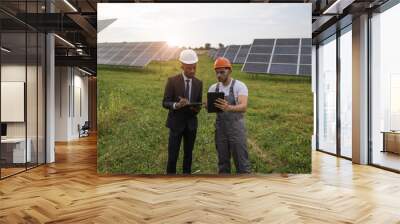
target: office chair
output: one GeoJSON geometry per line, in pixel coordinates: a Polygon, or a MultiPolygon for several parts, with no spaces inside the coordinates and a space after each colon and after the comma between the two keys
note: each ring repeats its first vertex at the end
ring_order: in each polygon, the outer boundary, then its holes
{"type": "Polygon", "coordinates": [[[86,137],[90,134],[88,133],[90,128],[89,121],[85,121],[84,125],[81,128],[79,124],[78,125],[79,134],[79,138],[82,137],[86,137]]]}

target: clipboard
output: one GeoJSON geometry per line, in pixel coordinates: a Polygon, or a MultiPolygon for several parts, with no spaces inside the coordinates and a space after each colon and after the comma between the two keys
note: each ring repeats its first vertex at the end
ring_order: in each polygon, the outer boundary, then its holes
{"type": "Polygon", "coordinates": [[[184,105],[187,106],[202,106],[202,103],[200,102],[189,102],[191,103],[184,105]]]}
{"type": "Polygon", "coordinates": [[[208,113],[211,113],[222,112],[222,110],[216,107],[215,106],[214,104],[218,98],[224,99],[224,93],[222,92],[211,92],[207,93],[207,107],[208,113]]]}

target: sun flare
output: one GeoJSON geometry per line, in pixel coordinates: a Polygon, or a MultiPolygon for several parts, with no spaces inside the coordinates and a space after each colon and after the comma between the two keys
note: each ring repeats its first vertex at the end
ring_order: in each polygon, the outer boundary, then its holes
{"type": "Polygon", "coordinates": [[[180,41],[178,38],[174,37],[170,37],[167,39],[167,43],[169,47],[175,47],[179,45],[180,41]]]}

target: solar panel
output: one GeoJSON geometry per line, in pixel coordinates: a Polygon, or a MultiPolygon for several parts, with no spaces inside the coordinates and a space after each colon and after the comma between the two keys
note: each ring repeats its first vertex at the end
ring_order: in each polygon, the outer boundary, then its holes
{"type": "Polygon", "coordinates": [[[104,54],[107,52],[108,48],[104,43],[99,43],[97,46],[97,57],[100,58],[104,57],[104,54]]]}
{"type": "Polygon", "coordinates": [[[311,75],[311,38],[283,38],[281,39],[254,39],[241,71],[252,73],[265,73],[276,74],[299,75],[311,75]]]}
{"type": "Polygon", "coordinates": [[[171,54],[175,54],[177,50],[175,49],[170,52],[169,51],[164,55],[160,54],[168,47],[165,42],[127,42],[122,43],[99,43],[97,51],[98,53],[98,64],[117,65],[121,65],[143,67],[145,66],[153,60],[158,58],[155,57],[161,55],[160,59],[164,59],[171,58],[171,54]]]}
{"type": "Polygon", "coordinates": [[[268,73],[270,61],[271,61],[271,57],[273,53],[275,43],[275,39],[254,39],[252,44],[249,48],[248,54],[245,60],[244,64],[242,68],[242,71],[253,73],[268,73]]]}
{"type": "Polygon", "coordinates": [[[118,48],[116,52],[113,56],[111,56],[107,62],[108,65],[118,65],[118,64],[124,57],[125,56],[129,53],[129,49],[131,49],[132,45],[131,43],[122,43],[118,48]]]}
{"type": "Polygon", "coordinates": [[[210,58],[214,58],[215,55],[217,51],[216,49],[211,49],[208,51],[208,55],[210,58]]]}
{"type": "Polygon", "coordinates": [[[271,54],[272,52],[273,46],[258,46],[254,45],[256,46],[252,46],[250,52],[252,54],[271,54]]]}
{"type": "Polygon", "coordinates": [[[244,63],[250,48],[250,45],[230,45],[226,47],[218,49],[213,49],[209,50],[208,55],[210,57],[214,60],[219,57],[224,57],[230,60],[231,63],[236,64],[242,64],[244,63]]]}
{"type": "Polygon", "coordinates": [[[111,43],[105,48],[107,48],[104,52],[101,59],[103,64],[107,64],[107,63],[110,59],[111,58],[120,50],[121,44],[122,43],[111,43]]]}
{"type": "Polygon", "coordinates": [[[110,50],[110,47],[107,45],[103,43],[99,43],[97,46],[97,58],[98,64],[104,64],[104,57],[105,59],[104,55],[106,54],[106,52],[110,50]]]}
{"type": "Polygon", "coordinates": [[[241,45],[230,45],[230,47],[229,45],[224,53],[223,57],[227,58],[232,64],[239,50],[240,46],[241,45]]]}
{"type": "Polygon", "coordinates": [[[300,55],[300,64],[311,64],[311,55],[300,55]]]}
{"type": "Polygon", "coordinates": [[[182,49],[177,47],[173,48],[170,52],[168,56],[168,60],[178,59],[181,51],[182,51],[182,49]]]}
{"type": "Polygon", "coordinates": [[[104,20],[97,20],[97,33],[98,33],[110,25],[118,19],[106,19],[104,20]]]}
{"type": "Polygon", "coordinates": [[[182,50],[183,49],[179,48],[174,52],[175,53],[171,55],[172,58],[170,59],[178,59],[182,50]]]}
{"type": "Polygon", "coordinates": [[[225,54],[226,48],[225,47],[223,48],[219,48],[214,56],[213,60],[214,58],[214,60],[219,57],[221,57],[225,54]]]}
{"type": "Polygon", "coordinates": [[[120,44],[121,43],[103,43],[105,44],[100,44],[97,49],[97,51],[100,53],[97,55],[98,59],[98,63],[101,64],[106,64],[106,63],[110,57],[111,56],[113,56],[113,54],[118,48],[120,44]]]}
{"type": "Polygon", "coordinates": [[[310,75],[312,71],[311,72],[312,66],[310,65],[300,65],[299,70],[299,74],[304,75],[310,75]]]}
{"type": "Polygon", "coordinates": [[[255,73],[267,73],[268,68],[268,64],[260,63],[245,63],[243,67],[243,70],[246,71],[251,71],[255,73]]]}
{"type": "Polygon", "coordinates": [[[247,62],[251,62],[264,63],[269,63],[270,59],[270,54],[249,54],[248,59],[247,57],[247,62]]]}
{"type": "Polygon", "coordinates": [[[293,46],[298,46],[300,42],[300,39],[276,39],[276,45],[283,45],[290,46],[288,45],[293,46]]]}
{"type": "Polygon", "coordinates": [[[245,61],[249,51],[250,47],[250,45],[241,45],[239,49],[238,53],[235,58],[233,62],[235,64],[243,64],[245,61]]]}
{"type": "Polygon", "coordinates": [[[280,63],[293,64],[297,65],[298,59],[298,54],[288,55],[286,55],[274,54],[272,59],[272,63],[280,63]]]}
{"type": "Polygon", "coordinates": [[[167,61],[168,59],[167,60],[167,55],[168,55],[171,49],[168,45],[164,45],[161,49],[157,54],[157,55],[154,56],[154,60],[157,61],[167,61]]]}
{"type": "Polygon", "coordinates": [[[253,45],[274,45],[274,40],[276,39],[256,39],[253,41],[253,45]]]}
{"type": "Polygon", "coordinates": [[[277,54],[298,54],[299,49],[298,46],[276,46],[275,49],[274,53],[277,54]]]}
{"type": "Polygon", "coordinates": [[[153,60],[162,61],[168,61],[173,59],[177,59],[178,58],[177,53],[179,56],[179,54],[181,50],[179,47],[170,47],[166,45],[163,47],[162,47],[161,51],[155,56],[153,60]]]}
{"type": "Polygon", "coordinates": [[[305,39],[301,39],[301,45],[299,63],[298,70],[298,74],[301,75],[311,75],[312,69],[312,46],[312,42],[311,38],[303,38],[305,39]]]}
{"type": "Polygon", "coordinates": [[[303,38],[302,41],[302,46],[310,46],[311,48],[312,43],[312,39],[310,38],[303,38]]]}
{"type": "Polygon", "coordinates": [[[297,65],[295,64],[271,64],[270,70],[269,73],[276,74],[296,74],[297,72],[297,65]]]}
{"type": "Polygon", "coordinates": [[[141,42],[137,43],[136,43],[134,47],[132,47],[128,53],[124,56],[118,64],[119,65],[125,65],[127,66],[131,64],[132,62],[132,61],[136,60],[136,59],[140,53],[140,52],[144,50],[143,45],[143,43],[139,43],[141,42]]]}
{"type": "Polygon", "coordinates": [[[136,58],[136,60],[131,63],[130,66],[141,67],[143,67],[147,65],[164,46],[165,42],[150,42],[152,43],[148,43],[148,45],[144,51],[136,58]]]}

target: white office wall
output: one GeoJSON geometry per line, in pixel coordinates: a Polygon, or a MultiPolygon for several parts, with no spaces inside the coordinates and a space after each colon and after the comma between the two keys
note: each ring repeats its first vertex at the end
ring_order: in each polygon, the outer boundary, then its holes
{"type": "Polygon", "coordinates": [[[55,70],[55,141],[68,141],[69,123],[68,125],[69,117],[69,94],[68,96],[69,90],[70,80],[69,67],[56,67],[55,70]]]}
{"type": "MultiPolygon", "coordinates": [[[[37,162],[42,163],[44,162],[44,141],[43,137],[44,133],[44,110],[43,112],[44,104],[44,89],[41,70],[40,67],[30,65],[10,64],[2,64],[1,69],[1,82],[8,82],[12,83],[16,82],[21,83],[27,83],[26,90],[27,91],[26,96],[26,109],[23,101],[22,103],[22,107],[14,107],[4,106],[1,108],[2,114],[7,113],[21,113],[23,117],[26,110],[27,120],[23,122],[24,116],[20,122],[5,122],[7,125],[7,137],[12,138],[25,138],[25,132],[31,144],[30,146],[33,164],[37,162]],[[27,78],[27,82],[25,82],[25,78],[27,78]]],[[[2,98],[7,98],[10,96],[4,95],[4,89],[2,89],[2,98]]],[[[24,89],[19,89],[19,94],[24,94],[24,89]]],[[[20,99],[24,101],[24,97],[24,96],[20,99]]],[[[15,102],[15,104],[20,104],[20,102],[15,102]]]]}
{"type": "Polygon", "coordinates": [[[25,118],[24,117],[24,111],[25,104],[24,106],[25,98],[25,82],[9,82],[1,81],[1,108],[6,108],[3,110],[1,110],[1,122],[24,122],[25,118]]]}
{"type": "Polygon", "coordinates": [[[20,81],[25,82],[25,76],[26,72],[25,69],[26,69],[25,65],[11,65],[3,64],[1,67],[1,75],[2,80],[0,81],[20,81]]]}
{"type": "Polygon", "coordinates": [[[83,72],[82,74],[79,70],[75,70],[75,80],[74,84],[76,88],[77,87],[80,88],[81,92],[81,98],[82,113],[79,117],[79,122],[83,123],[88,120],[88,77],[86,76],[82,76],[83,72]]]}
{"type": "Polygon", "coordinates": [[[56,67],[56,87],[55,100],[56,114],[55,112],[56,120],[56,132],[55,141],[67,141],[79,138],[78,125],[82,126],[88,119],[88,78],[81,73],[78,69],[71,67],[56,67]]]}
{"type": "MultiPolygon", "coordinates": [[[[36,67],[32,66],[18,65],[19,64],[14,65],[10,64],[3,64],[1,67],[1,81],[6,82],[25,82],[25,76],[27,71],[29,74],[36,73],[36,67]]],[[[25,137],[25,122],[7,122],[7,137],[25,137]]],[[[27,97],[28,97],[27,102],[31,102],[36,100],[36,89],[28,88],[27,97]]],[[[36,113],[28,113],[27,116],[28,121],[35,120],[36,118],[36,113]]],[[[28,128],[37,128],[33,125],[29,125],[28,128]]],[[[35,108],[36,108],[36,104],[34,105],[28,105],[35,108]]],[[[7,108],[2,108],[2,110],[7,110],[7,108]]],[[[36,85],[36,81],[35,83],[29,83],[35,85],[36,85]]]]}
{"type": "Polygon", "coordinates": [[[82,73],[78,69],[74,68],[73,75],[74,79],[72,85],[71,92],[72,94],[70,98],[74,100],[71,103],[71,121],[70,119],[71,125],[71,130],[70,135],[74,138],[79,138],[78,125],[82,126],[86,120],[88,122],[88,80],[87,76],[82,76],[82,73]]]}
{"type": "Polygon", "coordinates": [[[390,109],[390,129],[393,130],[400,130],[400,73],[394,73],[396,74],[391,74],[390,81],[390,109]]]}
{"type": "MultiPolygon", "coordinates": [[[[1,67],[1,81],[8,82],[16,81],[21,82],[25,82],[26,69],[26,65],[22,65],[14,64],[16,65],[7,64],[3,64],[1,67]]],[[[10,137],[25,137],[25,122],[7,122],[7,136],[10,137]]],[[[3,110],[7,110],[7,108],[0,108],[3,110]]],[[[32,68],[27,68],[30,69],[32,68]]]]}

